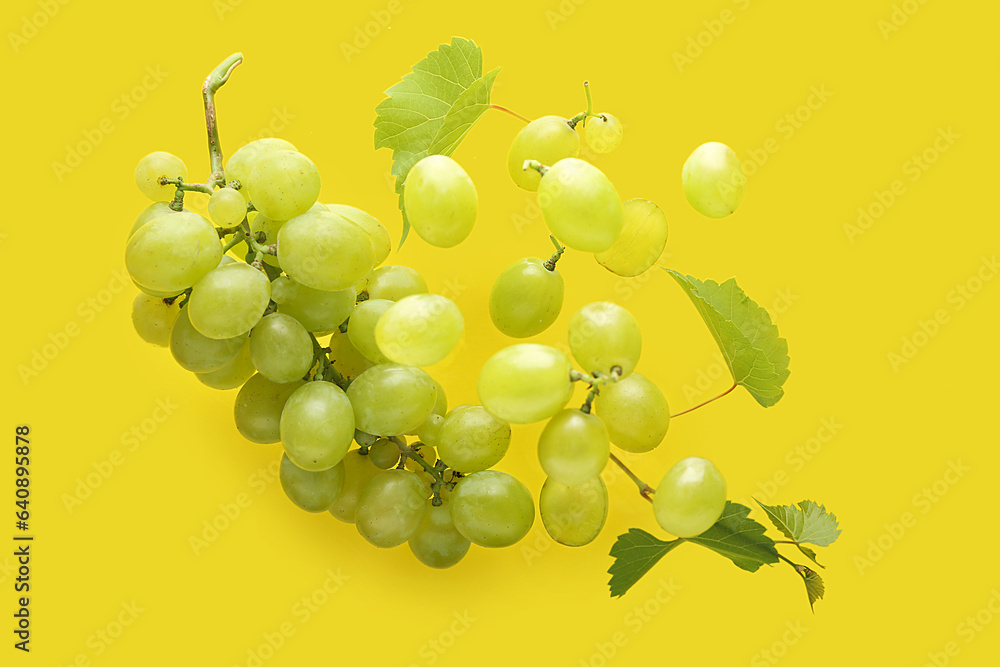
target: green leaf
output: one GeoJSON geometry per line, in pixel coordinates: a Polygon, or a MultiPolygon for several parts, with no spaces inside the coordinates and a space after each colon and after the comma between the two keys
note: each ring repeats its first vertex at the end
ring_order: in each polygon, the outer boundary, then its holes
{"type": "Polygon", "coordinates": [[[800,551],[802,553],[809,558],[818,566],[825,569],[825,566],[824,566],[818,562],[815,551],[810,548],[805,546],[801,544],[796,544],[796,546],[800,551]]]}
{"type": "Polygon", "coordinates": [[[825,593],[825,585],[819,574],[804,565],[796,565],[795,568],[797,573],[803,578],[805,585],[811,609],[814,611],[814,602],[823,598],[825,593]]]}
{"type": "Polygon", "coordinates": [[[616,559],[608,571],[612,576],[609,583],[611,597],[619,597],[623,595],[664,556],[684,541],[681,539],[665,542],[640,529],[632,528],[626,534],[620,535],[609,554],[616,559]]]}
{"type": "MultiPolygon", "coordinates": [[[[403,190],[407,174],[414,164],[426,156],[436,154],[451,155],[478,119],[489,108],[490,92],[500,68],[492,70],[483,77],[482,70],[483,61],[481,48],[470,40],[454,37],[450,44],[443,44],[411,68],[412,72],[386,91],[387,98],[376,107],[375,134],[375,149],[386,147],[393,150],[392,174],[396,177],[395,190],[399,196],[399,209],[403,211],[403,190]]],[[[409,232],[409,223],[403,212],[404,225],[400,246],[409,232]]]]}
{"type": "MultiPolygon", "coordinates": [[[[831,545],[839,536],[841,531],[838,527],[838,521],[835,515],[826,511],[825,507],[809,500],[798,502],[798,506],[769,506],[756,501],[767,514],[771,521],[786,537],[797,543],[809,543],[823,547],[831,545]]],[[[804,553],[815,561],[814,554],[804,551],[804,553]]]]}
{"type": "Polygon", "coordinates": [[[723,514],[713,526],[700,535],[685,540],[706,547],[729,559],[740,568],[754,573],[761,565],[775,563],[779,560],[774,541],[765,535],[765,527],[748,517],[751,508],[727,501],[723,514]]]}
{"type": "Polygon", "coordinates": [[[706,323],[723,354],[735,382],[745,387],[761,406],[769,407],[777,403],[783,395],[782,385],[789,376],[789,358],[786,340],[780,337],[766,310],[749,298],[732,279],[720,284],[710,280],[702,281],[665,268],[686,292],[706,323]]]}

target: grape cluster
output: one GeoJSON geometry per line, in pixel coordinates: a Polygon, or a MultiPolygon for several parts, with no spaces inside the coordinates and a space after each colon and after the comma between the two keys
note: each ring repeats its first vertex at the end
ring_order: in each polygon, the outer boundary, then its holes
{"type": "MultiPolygon", "coordinates": [[[[140,292],[133,302],[133,326],[145,341],[169,348],[176,362],[212,389],[237,389],[233,414],[237,430],[251,443],[283,445],[279,481],[290,501],[307,512],[328,512],[380,548],[407,544],[421,562],[439,569],[457,564],[473,545],[504,548],[521,540],[535,522],[535,502],[523,482],[494,468],[511,447],[512,425],[547,421],[537,442],[539,462],[547,477],[537,502],[546,531],[559,543],[578,547],[597,538],[608,515],[608,494],[600,474],[612,457],[611,444],[627,452],[649,452],[663,441],[671,419],[667,401],[653,382],[635,370],[643,344],[639,324],[626,309],[603,301],[584,306],[569,320],[568,341],[572,359],[555,347],[525,342],[502,348],[483,365],[478,377],[478,404],[449,409],[443,387],[423,369],[447,358],[463,336],[464,318],[455,302],[432,293],[420,273],[406,266],[384,265],[392,247],[388,231],[371,214],[346,204],[320,204],[321,180],[316,165],[287,141],[268,137],[243,145],[206,184],[188,183],[185,163],[169,153],[154,152],[141,159],[135,171],[136,186],[152,201],[131,226],[125,252],[127,270],[140,292]],[[208,218],[185,207],[185,196],[207,195],[208,218]],[[582,408],[567,408],[577,381],[591,389],[582,408]]],[[[638,276],[658,261],[667,239],[667,219],[654,203],[640,198],[622,202],[611,181],[595,166],[579,158],[581,121],[589,148],[602,154],[622,142],[622,125],[613,115],[587,112],[571,119],[547,115],[527,124],[514,139],[507,158],[510,175],[517,186],[536,193],[557,250],[550,258],[524,257],[502,271],[491,290],[488,312],[497,328],[511,338],[529,338],[547,329],[561,312],[565,284],[555,266],[566,248],[593,253],[600,265],[621,276],[638,276]]],[[[477,191],[467,173],[450,157],[432,154],[413,165],[406,177],[402,207],[413,230],[432,246],[453,247],[470,235],[477,217],[477,191]]],[[[654,516],[664,529],[680,537],[699,535],[718,519],[725,503],[726,483],[712,462],[692,456],[675,464],[655,491],[654,516]]],[[[746,183],[733,152],[720,144],[704,144],[683,167],[684,192],[695,209],[713,218],[731,213],[741,201],[746,183]]]]}

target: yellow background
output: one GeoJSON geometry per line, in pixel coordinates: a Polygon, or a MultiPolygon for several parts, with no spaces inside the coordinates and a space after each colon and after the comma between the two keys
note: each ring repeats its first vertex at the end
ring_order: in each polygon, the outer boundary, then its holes
{"type": "MultiPolygon", "coordinates": [[[[1000,280],[975,281],[997,249],[997,7],[986,2],[898,2],[893,27],[893,0],[832,3],[746,0],[664,4],[578,0],[490,3],[389,0],[319,3],[240,1],[100,3],[12,0],[2,10],[3,121],[4,428],[32,427],[33,650],[28,656],[12,649],[12,547],[0,550],[3,665],[251,665],[273,633],[290,633],[260,664],[494,665],[515,664],[909,665],[994,663],[998,652],[996,552],[996,333],[1000,280]],[[731,276],[772,314],[789,343],[792,373],[779,406],[763,411],[744,390],[676,421],[658,451],[628,460],[653,484],[676,459],[694,454],[712,458],[727,477],[731,498],[790,503],[811,497],[837,513],[844,535],[820,555],[829,595],[810,612],[800,580],[783,564],[750,575],[710,552],[688,545],[671,554],[621,600],[607,596],[608,549],[632,525],[658,533],[649,508],[621,474],[609,477],[612,513],[597,543],[573,550],[551,544],[538,522],[522,544],[499,552],[476,549],[453,571],[428,571],[404,547],[380,553],[330,515],[309,516],[287,502],[272,474],[280,449],[243,442],[231,422],[232,393],[210,390],[134,334],[129,318],[134,288],[120,284],[126,230],[147,202],[131,183],[135,161],[153,149],[174,152],[198,179],[208,172],[199,84],[217,61],[239,49],[247,58],[218,96],[223,149],[276,130],[314,159],[323,175],[323,201],[352,203],[379,216],[397,240],[401,225],[389,179],[390,153],[371,149],[374,106],[409,67],[454,34],[481,44],[487,69],[503,65],[492,100],[528,116],[577,113],[584,105],[581,82],[591,80],[597,109],[617,114],[628,127],[620,150],[595,159],[625,197],[648,197],[665,209],[672,227],[663,265],[719,281],[731,276]],[[678,175],[689,151],[708,140],[724,141],[750,162],[748,195],[737,214],[721,222],[699,217],[684,200],[678,175]],[[248,506],[197,555],[189,541],[238,499],[248,506]],[[27,382],[18,371],[69,325],[79,331],[27,382]],[[896,199],[852,242],[844,228],[888,196],[898,178],[896,199]],[[80,504],[67,509],[66,498],[113,457],[119,463],[80,504]],[[893,367],[905,337],[920,344],[914,357],[893,367]],[[373,37],[348,59],[343,48],[368,27],[373,37]],[[57,169],[71,151],[88,152],[69,172],[57,169]],[[306,614],[303,597],[324,601],[306,614]],[[928,169],[913,168],[927,150],[928,169]]],[[[485,305],[493,278],[517,257],[549,253],[546,231],[530,195],[514,187],[505,172],[505,153],[520,121],[489,111],[455,154],[479,188],[481,214],[471,238],[454,250],[433,249],[414,236],[389,261],[416,266],[436,292],[451,293],[467,317],[465,345],[451,362],[434,369],[453,405],[475,401],[475,368],[507,341],[490,324],[485,305]]],[[[727,388],[709,333],[677,285],[658,269],[631,281],[612,276],[582,253],[570,252],[559,265],[568,285],[563,314],[539,342],[562,343],[570,315],[588,301],[612,299],[632,310],[644,328],[645,345],[639,369],[660,384],[676,412],[727,388]]],[[[511,452],[499,468],[519,475],[536,495],[543,479],[533,449],[539,426],[516,428],[511,452]]],[[[1,540],[14,533],[12,451],[0,465],[1,540]]]]}

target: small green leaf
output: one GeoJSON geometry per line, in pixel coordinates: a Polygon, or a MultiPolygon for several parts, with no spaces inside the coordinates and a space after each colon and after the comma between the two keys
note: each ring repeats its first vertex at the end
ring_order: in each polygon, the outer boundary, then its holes
{"type": "Polygon", "coordinates": [[[721,284],[710,280],[702,281],[665,268],[685,291],[703,318],[722,352],[735,382],[745,387],[761,406],[770,407],[780,400],[784,392],[782,386],[790,374],[787,342],[779,336],[777,328],[771,321],[767,311],[752,300],[741,290],[733,278],[721,284]]]}
{"type": "Polygon", "coordinates": [[[623,595],[664,556],[684,541],[680,539],[665,542],[640,529],[632,528],[625,534],[619,536],[609,554],[616,559],[607,572],[612,575],[609,583],[611,597],[619,597],[623,595]]]}
{"type": "MultiPolygon", "coordinates": [[[[833,543],[839,536],[841,531],[838,527],[838,521],[835,515],[825,510],[825,507],[809,500],[798,502],[798,506],[770,506],[757,502],[767,514],[771,521],[786,537],[797,543],[809,543],[824,547],[833,543]]],[[[804,553],[815,561],[814,554],[804,553]]]]}
{"type": "Polygon", "coordinates": [[[796,546],[803,554],[809,558],[818,566],[825,569],[825,566],[824,566],[818,562],[815,551],[810,548],[805,546],[801,544],[796,544],[796,546]]]}
{"type": "Polygon", "coordinates": [[[715,524],[702,534],[685,540],[708,548],[729,559],[740,568],[754,573],[761,565],[775,563],[779,560],[774,542],[765,535],[765,527],[748,517],[750,509],[740,504],[727,501],[723,514],[715,524]]]}
{"type": "Polygon", "coordinates": [[[819,574],[804,565],[796,565],[795,568],[799,575],[803,578],[805,585],[811,609],[814,611],[814,602],[823,598],[825,593],[825,585],[819,574]]]}
{"type": "MultiPolygon", "coordinates": [[[[470,40],[454,37],[450,44],[442,44],[414,66],[411,72],[386,91],[387,98],[376,107],[375,134],[375,149],[386,147],[393,150],[392,174],[396,177],[395,190],[399,196],[399,208],[403,212],[403,190],[407,174],[414,164],[424,157],[435,154],[451,155],[481,115],[489,108],[490,92],[500,68],[492,70],[484,76],[482,72],[483,61],[481,48],[470,40]]],[[[410,229],[404,211],[401,246],[410,229]]]]}

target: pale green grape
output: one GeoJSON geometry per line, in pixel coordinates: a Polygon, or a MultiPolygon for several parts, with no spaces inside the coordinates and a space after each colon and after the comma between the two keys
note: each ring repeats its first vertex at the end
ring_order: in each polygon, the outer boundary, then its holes
{"type": "Polygon", "coordinates": [[[237,150],[229,159],[225,169],[226,182],[239,181],[241,185],[239,192],[248,202],[250,198],[249,189],[252,171],[263,156],[275,151],[297,151],[296,147],[289,142],[282,139],[268,137],[249,142],[237,150]]]}
{"type": "Polygon", "coordinates": [[[378,318],[374,333],[377,347],[390,360],[411,366],[428,366],[443,360],[457,345],[464,330],[464,319],[457,305],[445,297],[439,295],[419,294],[405,297],[393,304],[378,318]]]}
{"type": "Polygon", "coordinates": [[[354,440],[362,447],[369,448],[373,446],[380,438],[371,434],[366,433],[358,429],[355,429],[354,440]]]}
{"type": "Polygon", "coordinates": [[[418,529],[425,513],[426,501],[424,486],[419,477],[412,471],[393,469],[378,473],[363,489],[358,499],[356,511],[356,526],[360,534],[371,543],[380,548],[391,548],[406,542],[418,529]]]}
{"type": "Polygon", "coordinates": [[[743,200],[746,189],[746,178],[739,159],[733,150],[724,144],[716,142],[708,142],[696,148],[686,161],[682,171],[682,183],[685,196],[693,208],[701,214],[711,218],[723,218],[735,212],[743,200]]]}
{"type": "Polygon", "coordinates": [[[256,373],[243,386],[238,393],[234,406],[234,418],[237,429],[246,439],[259,444],[272,444],[280,441],[280,419],[284,406],[290,395],[304,384],[302,381],[284,384],[275,383],[256,373]]]}
{"type": "Polygon", "coordinates": [[[352,206],[340,204],[331,204],[326,206],[332,212],[340,214],[361,227],[367,233],[373,248],[375,258],[374,265],[378,266],[387,258],[391,251],[392,245],[391,239],[387,230],[375,217],[364,211],[352,206]]]}
{"type": "Polygon", "coordinates": [[[508,423],[492,415],[480,406],[468,406],[455,410],[444,419],[437,434],[437,445],[439,457],[450,467],[464,473],[478,472],[496,465],[505,455],[509,447],[511,438],[511,429],[508,423]]]}
{"type": "Polygon", "coordinates": [[[376,269],[373,273],[367,286],[367,291],[371,299],[385,299],[397,301],[407,296],[418,294],[425,294],[429,291],[427,284],[423,277],[415,270],[409,267],[398,265],[391,265],[376,269]]]}
{"type": "Polygon", "coordinates": [[[247,208],[246,201],[240,193],[232,188],[225,187],[215,191],[210,197],[208,203],[208,211],[211,218],[216,224],[222,227],[230,227],[240,224],[247,215],[247,208]]]}
{"type": "MultiPolygon", "coordinates": [[[[167,202],[153,202],[142,211],[136,219],[129,231],[128,238],[146,223],[161,216],[172,214],[178,212],[172,210],[167,202]]],[[[191,212],[186,209],[182,212],[191,212]]]]}
{"type": "Polygon", "coordinates": [[[659,445],[666,435],[670,422],[670,411],[664,395],[654,383],[640,373],[633,373],[626,378],[603,386],[594,404],[595,412],[607,426],[611,442],[623,450],[635,453],[647,452],[659,445]]]}
{"type": "Polygon", "coordinates": [[[415,434],[419,441],[426,444],[434,447],[438,447],[440,432],[445,419],[442,415],[432,412],[421,426],[417,430],[415,434]]]}
{"type": "Polygon", "coordinates": [[[176,185],[160,185],[159,178],[182,179],[187,179],[187,171],[186,167],[181,159],[169,153],[161,151],[156,151],[145,156],[140,160],[135,169],[135,182],[139,190],[150,199],[155,202],[170,202],[174,197],[177,189],[176,185]]]}
{"type": "Polygon", "coordinates": [[[533,423],[549,418],[562,409],[572,396],[573,389],[570,377],[571,363],[564,353],[552,347],[535,344],[518,344],[502,349],[491,357],[480,370],[478,381],[478,394],[484,408],[497,417],[508,422],[520,424],[533,423]]]}
{"type": "Polygon", "coordinates": [[[131,277],[141,288],[177,294],[198,282],[207,273],[218,266],[222,256],[222,246],[215,228],[204,217],[192,212],[179,212],[156,218],[146,223],[131,236],[127,244],[125,256],[126,266],[131,277]]]}
{"type": "Polygon", "coordinates": [[[194,286],[186,308],[192,323],[199,332],[211,338],[229,338],[246,333],[259,321],[268,305],[270,296],[270,283],[263,272],[245,263],[236,262],[223,265],[209,272],[194,286]]]}
{"type": "Polygon", "coordinates": [[[378,438],[371,446],[369,450],[369,457],[373,465],[382,470],[392,468],[398,464],[400,456],[400,449],[396,442],[387,438],[378,438]]]}
{"type": "Polygon", "coordinates": [[[437,391],[437,396],[435,405],[432,413],[444,417],[447,413],[447,397],[443,388],[436,380],[435,384],[437,391]]]}
{"type": "Polygon", "coordinates": [[[535,510],[530,492],[521,482],[509,474],[497,471],[488,470],[474,473],[461,479],[455,487],[450,498],[452,519],[457,530],[465,537],[477,545],[494,548],[513,545],[527,534],[533,523],[535,510]]]}
{"type": "Polygon", "coordinates": [[[575,158],[564,158],[550,167],[538,186],[538,202],[547,226],[562,244],[577,250],[596,253],[604,251],[611,247],[621,234],[623,223],[623,206],[618,194],[610,180],[598,169],[585,161],[575,158]]]}
{"type": "Polygon", "coordinates": [[[471,546],[471,542],[456,529],[451,517],[451,508],[448,500],[443,500],[440,505],[434,506],[431,500],[428,500],[424,516],[420,525],[408,541],[411,551],[418,560],[427,566],[440,569],[451,567],[461,561],[471,546]]]}
{"type": "Polygon", "coordinates": [[[541,259],[531,257],[518,260],[506,268],[498,277],[492,288],[489,303],[490,316],[496,328],[506,335],[517,338],[533,336],[547,329],[557,318],[561,310],[564,293],[564,280],[557,270],[548,270],[541,259]]]}
{"type": "Polygon", "coordinates": [[[132,320],[135,330],[144,341],[162,347],[168,347],[174,322],[180,310],[178,301],[174,300],[169,305],[161,298],[154,297],[140,292],[134,299],[132,305],[132,320]]]}
{"type": "Polygon", "coordinates": [[[417,162],[407,174],[404,186],[404,210],[413,230],[428,243],[437,247],[448,248],[456,246],[468,237],[472,230],[477,216],[478,202],[475,186],[461,166],[450,157],[443,155],[430,155],[417,162]]]}
{"type": "Polygon", "coordinates": [[[585,126],[585,139],[588,147],[596,153],[601,154],[610,153],[621,144],[623,137],[623,128],[619,120],[611,114],[603,113],[588,119],[585,126]]]}
{"type": "Polygon", "coordinates": [[[706,459],[692,456],[677,462],[664,476],[656,490],[653,501],[653,511],[658,524],[666,531],[680,538],[695,537],[710,528],[720,517],[725,507],[727,488],[725,480],[712,462],[706,459]]]}
{"type": "Polygon", "coordinates": [[[253,329],[250,336],[249,348],[253,363],[259,373],[274,382],[285,383],[302,379],[312,366],[314,360],[312,339],[299,322],[290,316],[280,313],[273,313],[263,318],[253,329]]]}
{"type": "MultiPolygon", "coordinates": [[[[265,236],[264,244],[272,244],[276,243],[279,231],[286,221],[282,220],[275,220],[258,213],[250,224],[251,232],[255,234],[263,232],[265,236]]],[[[262,256],[262,261],[272,266],[280,268],[281,264],[279,258],[275,255],[266,254],[262,256]]]]}
{"type": "Polygon", "coordinates": [[[280,220],[288,220],[309,210],[317,201],[321,187],[320,175],[316,167],[308,157],[295,151],[272,151],[259,159],[252,171],[249,186],[250,199],[257,211],[271,219],[280,220]]]}
{"type": "Polygon", "coordinates": [[[242,348],[247,337],[243,334],[227,339],[215,339],[204,336],[193,327],[188,316],[188,308],[182,308],[175,319],[170,335],[169,347],[174,358],[183,369],[197,373],[204,373],[216,370],[237,356],[242,348]]]}
{"type": "Polygon", "coordinates": [[[609,375],[614,367],[621,368],[620,377],[626,377],[631,373],[639,359],[641,351],[641,332],[637,322],[630,312],[618,305],[608,302],[594,302],[583,307],[571,318],[568,329],[569,346],[576,361],[587,372],[598,371],[609,375]]]}
{"type": "Polygon", "coordinates": [[[363,372],[374,365],[372,361],[366,358],[354,347],[346,333],[335,333],[331,338],[329,344],[330,349],[329,357],[335,368],[346,378],[355,378],[363,372]]]}
{"type": "MultiPolygon", "coordinates": [[[[411,447],[418,457],[432,466],[436,463],[437,459],[436,451],[433,446],[426,444],[422,444],[411,447]]],[[[408,454],[404,464],[406,469],[416,472],[424,471],[425,467],[415,460],[412,455],[408,454]]]]}
{"type": "Polygon", "coordinates": [[[291,461],[287,454],[283,454],[279,470],[280,483],[287,497],[297,506],[305,511],[317,513],[329,510],[340,494],[344,486],[345,478],[345,465],[342,461],[333,467],[322,471],[310,471],[300,468],[291,461]]]}
{"type": "Polygon", "coordinates": [[[425,421],[434,408],[436,397],[436,388],[433,381],[427,373],[418,368],[393,364],[381,364],[362,372],[351,384],[347,394],[354,408],[357,427],[365,432],[381,436],[390,436],[403,434],[414,429],[425,421]]]}
{"type": "Polygon", "coordinates": [[[228,390],[238,388],[248,381],[256,372],[250,354],[249,340],[247,340],[237,355],[218,369],[204,373],[195,373],[197,379],[205,385],[218,390],[228,390]]]}
{"type": "Polygon", "coordinates": [[[362,491],[373,478],[382,471],[370,462],[370,456],[361,454],[360,450],[353,450],[344,457],[345,477],[343,489],[329,510],[330,514],[339,520],[348,523],[355,523],[357,503],[362,491]]]}
{"type": "Polygon", "coordinates": [[[545,116],[532,121],[518,132],[510,147],[507,160],[508,171],[515,184],[522,189],[533,191],[538,189],[541,176],[535,169],[523,169],[525,160],[535,160],[547,165],[554,164],[563,158],[575,157],[579,154],[580,146],[579,136],[569,124],[567,119],[557,116],[545,116]]]}
{"type": "Polygon", "coordinates": [[[553,416],[540,435],[538,443],[538,459],[547,476],[566,485],[580,484],[599,475],[608,462],[610,454],[610,443],[606,426],[597,416],[574,409],[566,409],[553,416]]]}
{"type": "Polygon", "coordinates": [[[353,286],[357,293],[359,294],[366,291],[372,276],[374,272],[371,271],[359,280],[353,286]]]}
{"type": "Polygon", "coordinates": [[[545,481],[540,492],[539,501],[539,515],[547,532],[556,542],[568,546],[583,546],[593,541],[599,535],[605,524],[608,515],[609,503],[606,486],[602,478],[598,476],[580,484],[569,486],[550,478],[545,481]]]}
{"type": "Polygon", "coordinates": [[[596,261],[613,273],[626,277],[633,277],[641,274],[655,264],[663,252],[668,236],[668,226],[666,217],[662,210],[651,201],[643,199],[631,199],[624,203],[623,229],[617,241],[606,251],[595,254],[596,261]]]}
{"type": "Polygon", "coordinates": [[[327,211],[311,211],[287,221],[280,229],[277,236],[278,256],[282,267],[291,278],[314,289],[334,291],[350,288],[371,270],[374,263],[374,251],[365,231],[343,216],[327,211]]]}
{"type": "Polygon", "coordinates": [[[296,282],[284,275],[273,281],[271,286],[272,298],[278,305],[278,312],[287,314],[299,321],[307,331],[315,333],[334,330],[347,319],[355,308],[357,294],[354,287],[333,291],[316,290],[296,282]]]}
{"type": "Polygon", "coordinates": [[[282,411],[280,421],[280,435],[286,453],[297,466],[306,470],[323,470],[333,467],[343,459],[353,442],[355,427],[354,413],[351,404],[343,390],[333,383],[322,381],[312,381],[301,386],[290,395],[282,411]]]}
{"type": "Polygon", "coordinates": [[[387,363],[391,360],[382,352],[377,342],[376,333],[377,324],[385,312],[393,305],[392,301],[381,299],[370,299],[357,305],[350,317],[347,334],[353,346],[366,358],[377,364],[387,363]]]}

